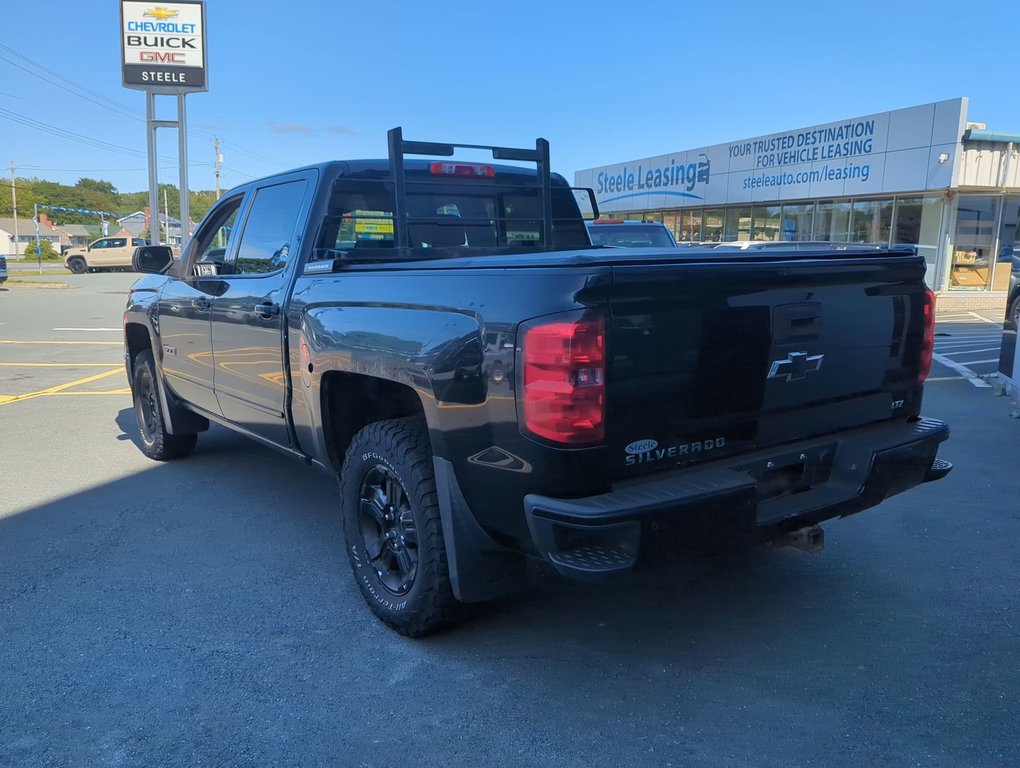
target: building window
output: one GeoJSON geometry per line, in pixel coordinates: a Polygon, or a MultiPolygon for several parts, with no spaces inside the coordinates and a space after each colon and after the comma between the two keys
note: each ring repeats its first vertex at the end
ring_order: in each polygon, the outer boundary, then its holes
{"type": "Polygon", "coordinates": [[[679,223],[680,213],[676,211],[663,212],[662,221],[664,225],[673,234],[674,239],[680,240],[679,232],[680,228],[679,223]]]}
{"type": "Polygon", "coordinates": [[[859,243],[872,243],[884,245],[889,243],[891,230],[893,207],[893,199],[886,200],[857,200],[853,202],[852,213],[849,231],[849,241],[859,243]]]}
{"type": "Polygon", "coordinates": [[[702,231],[702,217],[703,211],[700,209],[685,210],[680,213],[682,217],[681,222],[680,240],[690,242],[695,242],[703,240],[702,231]]]}
{"type": "Polygon", "coordinates": [[[922,197],[900,197],[896,199],[892,244],[915,245],[919,254],[923,255],[927,264],[927,281],[930,286],[934,286],[934,271],[939,248],[939,240],[943,210],[943,198],[939,196],[926,196],[922,197]]]}
{"type": "Polygon", "coordinates": [[[750,240],[758,241],[775,241],[780,239],[781,223],[781,205],[755,206],[753,210],[750,240]]]}
{"type": "Polygon", "coordinates": [[[787,205],[782,206],[780,239],[786,241],[807,241],[812,239],[812,232],[814,209],[814,203],[787,205]]]}
{"type": "Polygon", "coordinates": [[[702,233],[702,240],[710,242],[721,242],[723,239],[723,223],[725,216],[725,209],[718,208],[716,209],[705,209],[704,213],[702,233]]]}
{"type": "Polygon", "coordinates": [[[836,202],[836,201],[818,201],[814,223],[814,232],[813,239],[819,241],[846,242],[848,238],[851,205],[849,201],[836,202]]]}
{"type": "Polygon", "coordinates": [[[751,225],[752,213],[751,208],[739,206],[725,209],[725,222],[724,235],[723,239],[726,241],[746,241],[751,239],[751,225]]]}
{"type": "Polygon", "coordinates": [[[989,288],[991,276],[991,266],[994,259],[993,251],[996,238],[1000,198],[996,196],[960,195],[958,204],[956,234],[950,276],[950,288],[980,290],[989,288]]]}
{"type": "Polygon", "coordinates": [[[1007,196],[1003,202],[1001,222],[997,251],[997,257],[993,265],[992,290],[999,291],[1008,291],[1012,272],[1014,248],[1018,221],[1018,209],[1020,209],[1020,197],[1012,196],[1007,196]]]}

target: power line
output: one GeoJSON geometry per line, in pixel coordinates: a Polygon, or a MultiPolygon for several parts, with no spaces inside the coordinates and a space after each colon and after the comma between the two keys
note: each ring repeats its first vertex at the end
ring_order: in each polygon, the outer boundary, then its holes
{"type": "MultiPolygon", "coordinates": [[[[0,51],[4,51],[33,67],[53,77],[46,77],[0,54],[0,59],[48,83],[99,106],[114,112],[121,116],[143,122],[145,118],[138,112],[85,86],[80,83],[53,70],[1,43],[0,51]],[[53,78],[57,78],[65,84],[55,82],[53,78]]],[[[232,141],[222,140],[223,145],[231,147],[235,152],[251,159],[273,165],[283,165],[279,160],[251,151],[232,141]]],[[[188,129],[189,134],[216,139],[215,134],[200,130],[188,129]]]]}

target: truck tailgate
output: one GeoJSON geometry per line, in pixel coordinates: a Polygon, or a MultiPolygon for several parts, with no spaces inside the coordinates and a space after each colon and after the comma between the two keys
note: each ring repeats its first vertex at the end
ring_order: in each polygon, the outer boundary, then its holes
{"type": "Polygon", "coordinates": [[[610,298],[606,415],[607,434],[614,479],[660,471],[894,418],[906,420],[920,408],[918,369],[923,325],[924,261],[910,255],[872,252],[866,255],[773,258],[721,257],[695,265],[686,260],[614,265],[610,298]]]}

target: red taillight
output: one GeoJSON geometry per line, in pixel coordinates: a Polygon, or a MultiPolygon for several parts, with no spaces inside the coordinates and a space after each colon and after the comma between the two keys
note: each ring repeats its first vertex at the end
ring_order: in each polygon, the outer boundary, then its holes
{"type": "Polygon", "coordinates": [[[525,429],[535,435],[552,441],[571,445],[594,444],[604,440],[605,402],[605,327],[602,319],[581,319],[574,321],[559,320],[531,325],[524,329],[522,346],[523,378],[522,406],[525,429]]]}
{"type": "Polygon", "coordinates": [[[931,371],[934,348],[935,318],[935,295],[930,289],[926,289],[922,299],[923,306],[922,311],[922,319],[924,324],[922,345],[919,362],[918,382],[922,384],[931,371]]]}
{"type": "Polygon", "coordinates": [[[477,164],[446,162],[434,162],[429,165],[430,175],[437,175],[476,178],[494,178],[496,175],[494,168],[487,165],[477,164]]]}

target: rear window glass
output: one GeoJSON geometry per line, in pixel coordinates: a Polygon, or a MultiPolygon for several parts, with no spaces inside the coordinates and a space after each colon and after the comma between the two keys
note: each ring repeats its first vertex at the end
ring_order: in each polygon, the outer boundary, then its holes
{"type": "MultiPolygon", "coordinates": [[[[477,181],[467,184],[424,182],[411,183],[410,179],[406,189],[409,241],[411,248],[422,250],[421,256],[454,255],[475,249],[526,249],[543,247],[539,190],[477,181]],[[430,249],[445,249],[442,254],[428,254],[430,249]]],[[[386,181],[345,178],[337,183],[323,232],[318,243],[319,248],[344,251],[375,249],[382,256],[396,246],[392,184],[386,181]]],[[[589,241],[576,202],[569,189],[553,187],[553,248],[587,248],[589,241]]]]}
{"type": "Polygon", "coordinates": [[[594,224],[589,229],[592,244],[596,246],[627,247],[673,247],[674,245],[665,229],[658,226],[627,225],[623,224],[615,225],[594,224]]]}

